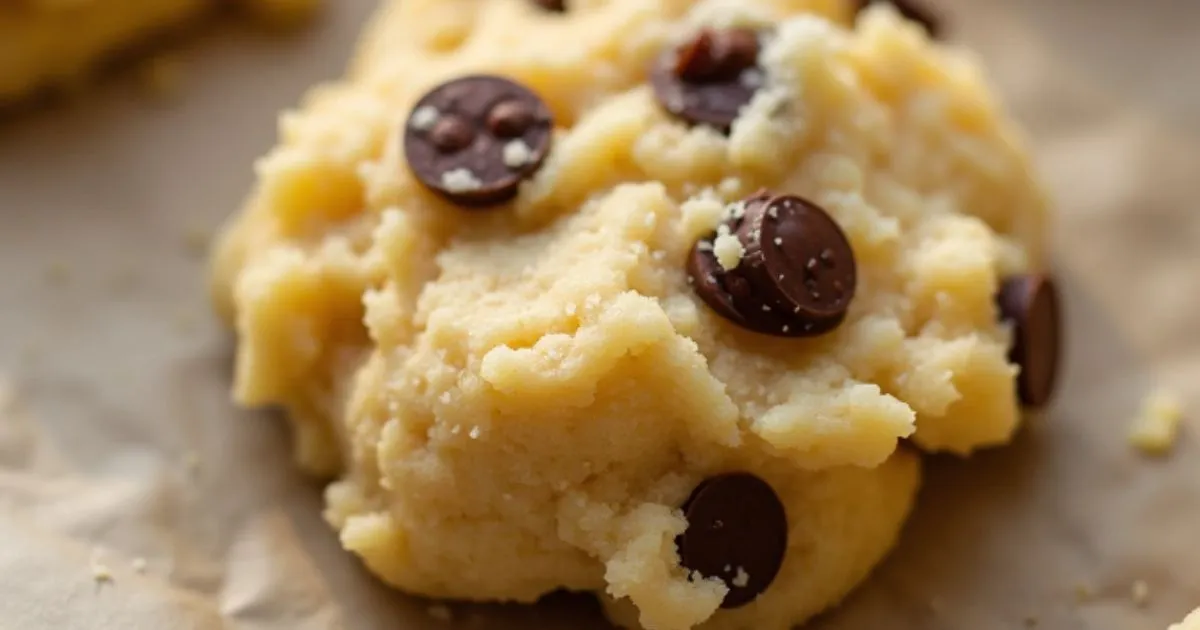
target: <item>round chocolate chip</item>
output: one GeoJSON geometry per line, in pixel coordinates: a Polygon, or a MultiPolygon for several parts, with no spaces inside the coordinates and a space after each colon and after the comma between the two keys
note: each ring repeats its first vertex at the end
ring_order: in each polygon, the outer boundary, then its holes
{"type": "Polygon", "coordinates": [[[534,3],[545,10],[553,12],[565,12],[566,9],[565,4],[565,0],[533,0],[534,3]]]}
{"type": "Polygon", "coordinates": [[[853,250],[838,224],[820,207],[797,196],[773,196],[764,191],[732,206],[720,230],[698,241],[693,247],[688,263],[689,280],[697,294],[717,313],[745,328],[764,334],[786,337],[802,337],[820,335],[837,327],[844,319],[857,287],[857,269],[853,250]],[[742,253],[731,269],[721,265],[716,249],[726,246],[734,237],[742,253]]]}
{"type": "Polygon", "coordinates": [[[1030,407],[1042,407],[1052,399],[1057,382],[1062,344],[1060,303],[1057,288],[1051,278],[1043,275],[1021,275],[1006,279],[1002,284],[997,300],[1002,317],[1013,325],[1014,337],[1008,360],[1020,368],[1018,379],[1018,393],[1023,404],[1030,407]]]}
{"type": "Polygon", "coordinates": [[[492,205],[508,201],[516,195],[520,183],[539,169],[550,149],[553,125],[552,117],[545,103],[528,89],[504,77],[477,75],[460,78],[438,86],[420,99],[409,118],[404,135],[404,150],[409,167],[421,183],[454,202],[467,207],[492,205]]]}
{"type": "Polygon", "coordinates": [[[931,37],[937,38],[941,36],[943,30],[941,20],[937,13],[919,3],[917,0],[858,0],[857,11],[865,10],[868,6],[878,3],[887,3],[893,5],[902,16],[923,26],[931,37]]]}
{"type": "Polygon", "coordinates": [[[784,506],[772,488],[764,481],[749,473],[731,473],[708,479],[695,489],[683,508],[688,527],[676,540],[682,566],[707,578],[719,578],[730,588],[721,606],[726,609],[741,607],[753,601],[771,585],[780,570],[787,550],[788,524],[784,506]]]}
{"type": "Polygon", "coordinates": [[[691,124],[707,124],[727,133],[743,107],[749,103],[762,83],[763,73],[757,66],[760,49],[758,32],[746,29],[705,29],[680,48],[667,51],[656,61],[651,74],[651,82],[657,99],[668,112],[691,124]]]}
{"type": "Polygon", "coordinates": [[[458,116],[449,115],[440,117],[430,131],[430,140],[442,153],[451,153],[459,151],[469,146],[474,140],[475,132],[469,125],[458,116]]]}
{"type": "Polygon", "coordinates": [[[511,100],[499,103],[494,106],[488,115],[487,125],[494,135],[503,138],[513,138],[523,134],[537,121],[537,111],[526,101],[511,100]]]}

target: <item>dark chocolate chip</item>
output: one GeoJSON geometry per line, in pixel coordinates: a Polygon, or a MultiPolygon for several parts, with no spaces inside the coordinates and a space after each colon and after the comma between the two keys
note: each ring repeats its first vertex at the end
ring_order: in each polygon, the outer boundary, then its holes
{"type": "Polygon", "coordinates": [[[430,140],[442,153],[453,153],[466,148],[474,141],[475,132],[467,123],[457,116],[447,115],[439,118],[430,131],[430,140]]]}
{"type": "Polygon", "coordinates": [[[499,103],[494,107],[488,115],[488,128],[495,135],[502,138],[513,138],[521,135],[536,123],[537,111],[526,101],[513,100],[499,103]]]}
{"type": "Polygon", "coordinates": [[[723,225],[742,245],[743,254],[734,269],[725,270],[719,263],[714,250],[717,232],[697,241],[688,260],[688,272],[693,289],[717,313],[745,328],[764,334],[785,337],[805,337],[823,334],[837,327],[844,319],[857,287],[857,268],[852,248],[839,226],[822,208],[797,196],[773,196],[763,191],[745,200],[741,214],[728,216],[723,225]]]}
{"type": "Polygon", "coordinates": [[[1023,404],[1030,407],[1042,407],[1052,399],[1058,379],[1062,339],[1060,301],[1057,288],[1052,279],[1043,275],[1022,275],[1005,279],[996,300],[1002,317],[1013,325],[1014,337],[1008,360],[1020,368],[1018,379],[1018,393],[1023,404]]]}
{"type": "Polygon", "coordinates": [[[939,38],[943,33],[943,26],[941,18],[932,10],[924,6],[917,0],[858,0],[858,11],[865,10],[868,6],[878,3],[887,3],[893,5],[899,13],[909,20],[921,24],[932,37],[939,38]]]}
{"type": "Polygon", "coordinates": [[[539,169],[550,149],[553,125],[552,117],[545,103],[530,90],[508,79],[496,76],[477,75],[460,78],[438,86],[420,99],[409,118],[404,135],[404,150],[410,169],[422,184],[454,202],[467,207],[493,205],[507,201],[516,195],[520,183],[539,169]]]}
{"type": "Polygon", "coordinates": [[[676,540],[682,566],[707,578],[719,578],[730,588],[721,606],[728,609],[741,607],[753,601],[771,585],[780,570],[787,550],[788,538],[788,523],[784,506],[770,485],[756,476],[746,473],[729,473],[706,480],[695,489],[683,507],[688,527],[676,540]]]}
{"type": "Polygon", "coordinates": [[[749,103],[761,85],[762,73],[757,64],[760,48],[758,32],[746,29],[702,30],[681,48],[666,51],[656,62],[651,72],[651,82],[658,100],[667,111],[691,124],[706,124],[727,132],[743,107],[749,103]]]}
{"type": "Polygon", "coordinates": [[[553,12],[566,12],[565,0],[533,0],[534,3],[545,10],[553,12]]]}

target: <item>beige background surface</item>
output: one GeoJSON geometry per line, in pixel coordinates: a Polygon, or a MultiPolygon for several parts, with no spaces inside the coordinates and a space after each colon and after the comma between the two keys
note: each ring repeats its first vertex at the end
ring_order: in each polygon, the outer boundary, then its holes
{"type": "MultiPolygon", "coordinates": [[[[272,144],[274,111],[295,102],[307,84],[337,75],[372,0],[336,0],[322,27],[300,38],[271,39],[230,27],[187,43],[182,98],[170,104],[149,102],[123,81],[112,82],[85,101],[0,121],[0,379],[9,395],[0,394],[0,629],[431,630],[447,626],[427,616],[427,605],[381,588],[344,554],[319,518],[319,488],[289,467],[284,426],[277,418],[235,411],[227,400],[229,341],[210,319],[202,290],[203,260],[188,243],[233,210],[251,183],[250,162],[272,144]],[[94,573],[106,570],[113,580],[97,583],[94,573]]],[[[1058,407],[1027,429],[1015,446],[967,461],[934,460],[917,511],[895,554],[845,606],[815,624],[819,630],[1021,628],[1028,616],[1050,629],[1162,629],[1200,601],[1200,425],[1191,423],[1172,458],[1155,461],[1136,455],[1125,442],[1125,429],[1150,386],[1167,385],[1183,395],[1193,413],[1200,407],[1200,83],[1193,60],[1200,58],[1200,3],[1178,0],[962,0],[948,3],[957,36],[982,52],[1003,95],[1031,130],[1045,175],[1062,208],[1056,236],[1071,328],[1069,370],[1058,407]],[[1137,579],[1151,587],[1147,607],[1135,607],[1130,592],[1137,579]]],[[[455,606],[457,628],[603,628],[586,601],[561,598],[537,609],[455,606]]]]}

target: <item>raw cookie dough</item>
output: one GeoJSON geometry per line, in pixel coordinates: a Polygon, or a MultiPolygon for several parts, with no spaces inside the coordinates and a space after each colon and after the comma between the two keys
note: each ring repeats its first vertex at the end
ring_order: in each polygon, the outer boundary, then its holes
{"type": "MultiPolygon", "coordinates": [[[[42,87],[68,84],[84,76],[106,57],[161,33],[190,22],[227,0],[0,0],[0,103],[14,100],[42,87]]],[[[316,5],[316,0],[241,0],[249,10],[271,21],[290,21],[308,13],[316,5]]]]}
{"type": "MultiPolygon", "coordinates": [[[[1015,129],[997,107],[971,58],[937,45],[886,5],[853,18],[852,3],[829,0],[567,0],[565,12],[547,11],[531,0],[398,0],[384,4],[345,80],[313,90],[302,108],[281,117],[281,144],[258,163],[259,184],[214,251],[213,300],[239,336],[234,396],[244,406],[283,406],[293,421],[298,462],[312,473],[338,477],[328,490],[326,516],[345,544],[384,580],[405,590],[434,597],[530,602],[557,588],[597,592],[615,622],[657,630],[704,628],[779,630],[801,622],[845,597],[894,544],[918,486],[918,449],[965,454],[1010,440],[1020,420],[1015,367],[1008,359],[1014,326],[1002,322],[996,299],[1004,279],[1041,270],[1046,204],[1015,129]],[[857,266],[857,287],[844,319],[824,336],[792,338],[751,332],[712,309],[689,283],[688,257],[742,206],[734,204],[761,189],[807,198],[841,226],[857,266]],[[455,200],[504,185],[489,168],[462,167],[461,146],[498,156],[500,132],[444,121],[456,104],[422,99],[441,84],[479,74],[505,76],[541,97],[556,126],[548,152],[511,199],[466,207],[455,200]],[[666,112],[649,83],[651,63],[708,27],[762,31],[761,86],[726,134],[666,112]],[[684,570],[689,513],[744,515],[728,487],[721,501],[696,488],[730,473],[747,473],[769,485],[785,512],[786,549],[778,575],[746,606],[720,609],[723,599],[764,579],[732,561],[720,578],[684,570]],[[427,163],[409,164],[403,147],[413,133],[447,149],[442,179],[431,177],[427,163]]],[[[1034,318],[1042,293],[1022,290],[1004,310],[1019,325],[1034,318]]],[[[719,236],[710,244],[736,263],[746,253],[719,236]]],[[[770,494],[747,508],[770,520],[770,494]]]]}
{"type": "Polygon", "coordinates": [[[1195,610],[1189,616],[1179,623],[1171,626],[1168,630],[1200,630],[1200,609],[1195,610]]]}

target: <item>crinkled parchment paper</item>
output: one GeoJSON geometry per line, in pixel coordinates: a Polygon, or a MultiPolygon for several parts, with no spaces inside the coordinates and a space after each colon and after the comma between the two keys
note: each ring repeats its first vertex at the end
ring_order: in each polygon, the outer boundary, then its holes
{"type": "MultiPolygon", "coordinates": [[[[296,473],[287,458],[287,432],[278,418],[238,411],[227,400],[231,343],[211,320],[202,288],[204,238],[236,206],[251,184],[251,162],[273,142],[275,111],[295,102],[307,84],[339,74],[371,0],[335,0],[322,26],[298,38],[275,39],[230,28],[187,42],[181,94],[171,103],[148,100],[118,79],[84,100],[0,122],[0,627],[5,630],[438,629],[448,612],[380,587],[346,554],[320,519],[320,488],[296,473]]],[[[1200,378],[1200,74],[1199,3],[1179,0],[946,0],[957,38],[981,51],[1003,96],[1031,131],[1045,177],[1059,202],[1058,259],[1070,320],[1069,371],[1056,409],[1031,423],[1015,445],[965,461],[935,458],[914,517],[894,554],[846,604],[814,624],[821,630],[1047,628],[1160,629],[1200,603],[1200,378]],[[1192,415],[1172,456],[1152,460],[1129,448],[1125,433],[1144,396],[1160,385],[1176,390],[1192,415]]],[[[563,597],[536,608],[450,606],[451,627],[535,630],[604,627],[586,599],[563,597]]]]}

